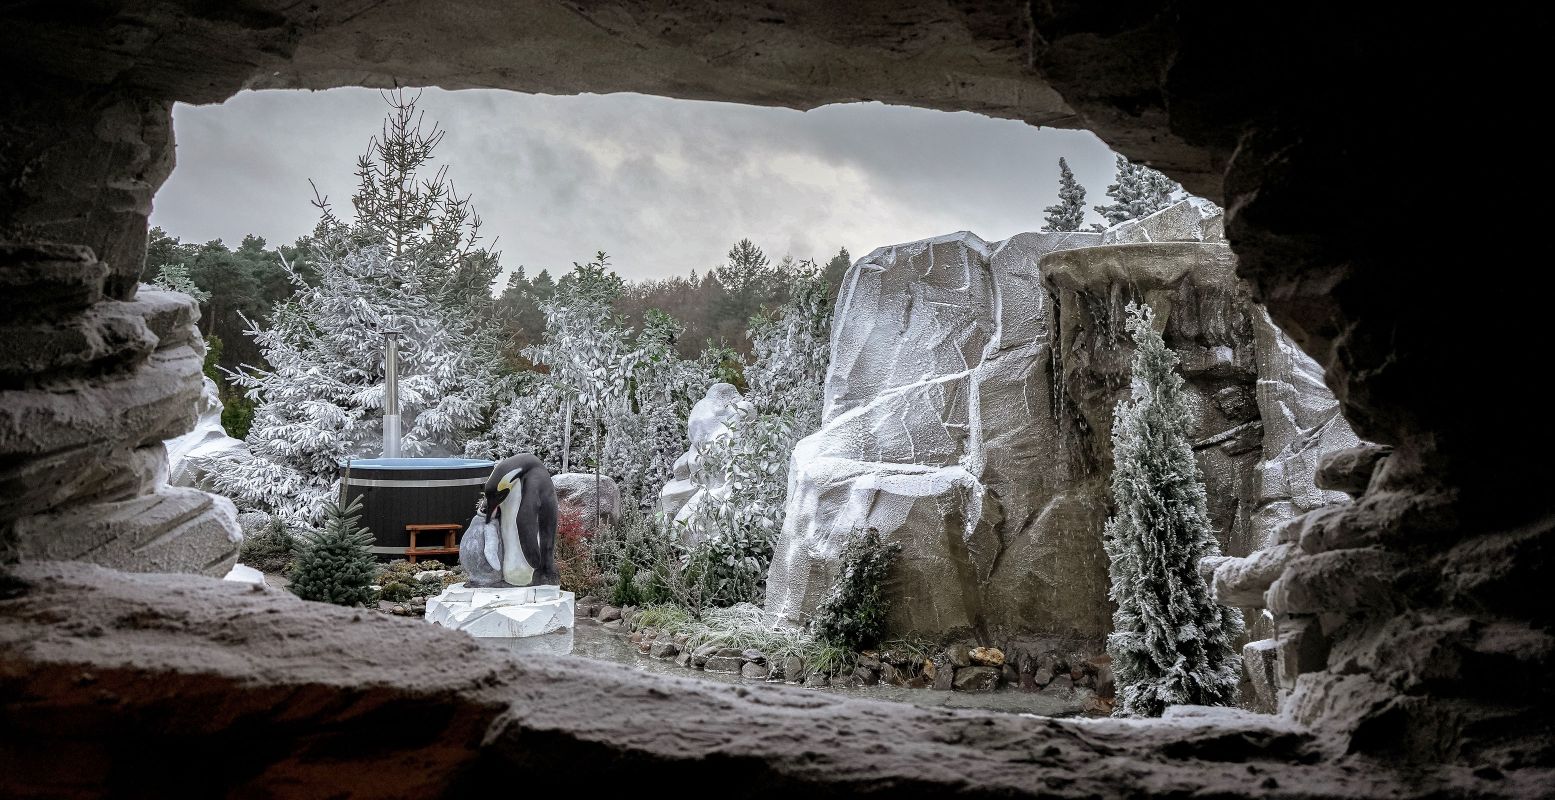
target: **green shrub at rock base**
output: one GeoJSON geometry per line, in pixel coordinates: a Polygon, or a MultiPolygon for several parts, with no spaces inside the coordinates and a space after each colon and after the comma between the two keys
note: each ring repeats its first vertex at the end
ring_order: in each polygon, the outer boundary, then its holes
{"type": "Polygon", "coordinates": [[[842,552],[842,566],[838,582],[820,605],[812,622],[817,637],[850,650],[857,650],[877,642],[884,631],[885,620],[890,604],[884,589],[892,563],[902,549],[899,544],[882,542],[878,529],[870,528],[854,534],[842,552]]]}
{"type": "Polygon", "coordinates": [[[360,498],[354,498],[347,506],[334,501],[325,508],[323,529],[305,533],[299,537],[298,553],[292,572],[290,590],[303,599],[349,606],[373,603],[376,597],[371,585],[377,571],[376,560],[371,550],[373,537],[367,528],[359,526],[362,506],[360,498]]]}
{"type": "Polygon", "coordinates": [[[294,563],[296,542],[295,538],[279,519],[273,519],[261,530],[244,538],[240,551],[239,562],[265,573],[286,575],[294,563]]]}

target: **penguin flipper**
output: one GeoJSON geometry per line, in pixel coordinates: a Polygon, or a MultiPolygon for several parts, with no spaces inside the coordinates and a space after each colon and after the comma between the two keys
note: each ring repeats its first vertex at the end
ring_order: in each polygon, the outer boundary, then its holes
{"type": "Polygon", "coordinates": [[[489,522],[485,522],[482,531],[484,550],[484,555],[489,565],[500,574],[502,570],[502,562],[500,550],[500,536],[496,526],[489,522]]]}

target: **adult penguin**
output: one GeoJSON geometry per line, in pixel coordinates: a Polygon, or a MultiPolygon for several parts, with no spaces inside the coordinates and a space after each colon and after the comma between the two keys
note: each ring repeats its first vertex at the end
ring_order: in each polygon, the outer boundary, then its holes
{"type": "Polygon", "coordinates": [[[540,460],[531,454],[520,454],[498,462],[485,485],[485,518],[474,517],[461,545],[460,561],[470,576],[471,586],[502,586],[557,585],[559,581],[554,556],[558,512],[556,494],[550,475],[540,460]]]}

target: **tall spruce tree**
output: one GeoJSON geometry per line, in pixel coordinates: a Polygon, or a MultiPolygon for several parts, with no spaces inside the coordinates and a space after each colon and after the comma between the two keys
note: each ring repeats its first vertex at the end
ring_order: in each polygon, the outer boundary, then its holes
{"type": "Polygon", "coordinates": [[[1112,436],[1114,463],[1112,486],[1117,512],[1105,525],[1104,544],[1110,560],[1111,597],[1117,606],[1107,644],[1116,677],[1119,716],[1159,716],[1167,706],[1177,704],[1226,705],[1235,699],[1240,661],[1233,644],[1244,628],[1239,614],[1215,603],[1197,565],[1202,558],[1219,555],[1219,547],[1209,523],[1205,493],[1190,442],[1190,418],[1176,357],[1153,326],[1150,308],[1129,304],[1127,326],[1137,348],[1132,365],[1132,398],[1117,405],[1112,436]]]}
{"type": "Polygon", "coordinates": [[[1060,157],[1059,162],[1060,173],[1059,182],[1059,203],[1043,208],[1046,215],[1043,231],[1056,232],[1079,231],[1084,219],[1086,190],[1077,181],[1065,158],[1060,157]]]}
{"type": "Polygon", "coordinates": [[[1127,221],[1143,217],[1160,210],[1172,204],[1181,186],[1163,174],[1145,165],[1132,163],[1121,155],[1116,159],[1117,173],[1116,182],[1108,186],[1107,194],[1114,202],[1104,206],[1096,206],[1095,210],[1105,218],[1110,226],[1127,221]]]}
{"type": "Polygon", "coordinates": [[[380,453],[385,374],[383,330],[401,329],[400,401],[406,427],[401,444],[408,455],[437,455],[462,450],[470,436],[486,425],[494,395],[505,387],[496,371],[494,326],[480,324],[480,303],[461,299],[467,290],[489,298],[489,286],[457,285],[492,270],[494,257],[474,248],[478,223],[467,199],[455,196],[441,168],[430,178],[421,177],[442,134],[423,135],[413,99],[393,93],[383,139],[375,139],[357,166],[361,185],[351,201],[357,217],[349,221],[338,218],[323,197],[314,201],[322,216],[308,244],[308,275],[284,259],[281,265],[297,293],[275,307],[266,327],[250,322],[250,333],[267,367],[247,365],[231,372],[231,380],[257,405],[247,439],[252,457],[235,456],[209,471],[213,486],[243,507],[275,514],[292,526],[316,525],[346,459],[380,453]]]}
{"type": "Polygon", "coordinates": [[[302,532],[299,538],[297,554],[290,577],[290,590],[303,599],[349,606],[373,602],[375,593],[371,586],[376,570],[376,560],[372,552],[373,536],[368,529],[359,525],[362,508],[361,500],[358,496],[345,505],[337,501],[329,504],[324,513],[324,524],[320,530],[302,532]]]}

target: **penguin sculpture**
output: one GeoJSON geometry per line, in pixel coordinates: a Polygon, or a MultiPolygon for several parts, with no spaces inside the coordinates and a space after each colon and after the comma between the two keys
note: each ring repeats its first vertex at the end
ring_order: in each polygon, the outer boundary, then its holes
{"type": "Polygon", "coordinates": [[[550,476],[540,460],[531,454],[520,454],[497,463],[484,488],[484,515],[477,513],[472,519],[461,542],[460,563],[469,575],[468,586],[479,588],[555,585],[560,582],[554,559],[554,550],[558,515],[556,493],[550,476]]]}

